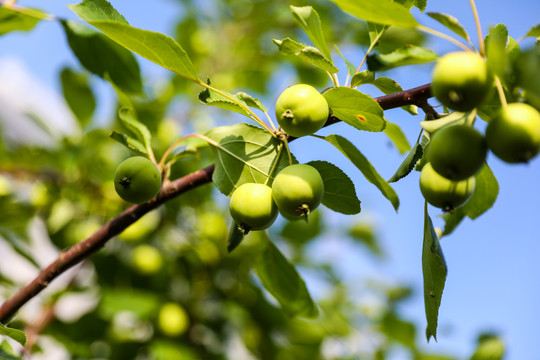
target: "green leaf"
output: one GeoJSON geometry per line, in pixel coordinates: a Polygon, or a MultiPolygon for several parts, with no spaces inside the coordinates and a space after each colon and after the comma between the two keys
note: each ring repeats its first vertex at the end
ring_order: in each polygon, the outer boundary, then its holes
{"type": "Polygon", "coordinates": [[[3,5],[0,5],[0,35],[3,35],[12,31],[30,31],[36,26],[39,21],[49,17],[49,15],[38,10],[33,9],[16,7],[16,8],[7,7],[3,5]]]}
{"type": "Polygon", "coordinates": [[[529,30],[525,36],[528,37],[540,37],[540,23],[529,30]]]}
{"type": "Polygon", "coordinates": [[[491,208],[495,202],[499,191],[499,186],[496,178],[487,164],[486,164],[476,176],[476,184],[474,192],[470,200],[462,206],[456,209],[453,214],[447,213],[442,216],[445,221],[445,226],[443,235],[447,235],[451,233],[467,215],[470,219],[475,219],[491,208]]]}
{"type": "Polygon", "coordinates": [[[427,321],[426,335],[428,342],[432,336],[436,339],[438,320],[438,314],[447,274],[447,267],[439,240],[427,211],[427,201],[424,208],[424,231],[422,257],[422,266],[424,285],[424,292],[425,310],[427,321]]]}
{"type": "MultiPolygon", "coordinates": [[[[277,156],[281,142],[264,129],[250,125],[241,123],[230,126],[219,127],[212,129],[205,134],[212,141],[211,145],[215,156],[216,167],[213,174],[213,181],[216,186],[223,194],[230,196],[237,187],[244,183],[264,183],[268,177],[276,159],[278,162],[274,176],[282,169],[289,165],[288,158],[284,149],[278,161],[277,156]]],[[[273,176],[267,184],[271,187],[273,176]]]]}
{"type": "Polygon", "coordinates": [[[393,123],[387,121],[385,126],[384,132],[397,148],[400,153],[403,154],[411,149],[410,145],[405,135],[399,126],[393,123]]]}
{"type": "Polygon", "coordinates": [[[223,90],[219,90],[221,93],[208,89],[204,89],[199,95],[199,100],[206,105],[214,106],[231,111],[239,113],[251,119],[253,119],[245,107],[250,107],[252,107],[260,110],[266,112],[267,108],[262,103],[259,99],[254,98],[245,92],[240,92],[233,94],[223,90]],[[240,104],[244,105],[244,107],[240,106],[240,104]]]}
{"type": "Polygon", "coordinates": [[[356,87],[363,84],[372,84],[375,80],[375,73],[371,71],[367,70],[365,70],[354,74],[354,75],[351,80],[351,87],[356,87]]]}
{"type": "Polygon", "coordinates": [[[110,136],[115,140],[125,146],[136,154],[149,158],[149,155],[145,147],[142,143],[127,135],[116,131],[113,131],[110,136]]]}
{"type": "Polygon", "coordinates": [[[369,22],[367,23],[368,29],[368,33],[370,41],[370,46],[378,46],[378,45],[380,38],[384,32],[388,29],[387,25],[378,24],[378,23],[369,22]]]}
{"type": "Polygon", "coordinates": [[[382,328],[382,332],[392,339],[402,344],[410,349],[416,349],[415,345],[415,341],[416,329],[413,323],[401,319],[393,312],[389,312],[384,315],[381,322],[382,328]]]}
{"type": "Polygon", "coordinates": [[[348,231],[348,235],[354,240],[360,243],[365,246],[378,257],[382,257],[384,254],[382,249],[378,242],[376,235],[373,228],[372,224],[367,222],[356,222],[350,227],[348,231]]]}
{"type": "Polygon", "coordinates": [[[290,241],[298,244],[302,244],[307,242],[313,239],[321,233],[322,224],[320,211],[314,211],[309,214],[308,222],[304,219],[287,221],[281,231],[281,236],[290,241]]]}
{"type": "Polygon", "coordinates": [[[280,52],[287,55],[293,55],[298,56],[302,59],[325,71],[332,73],[337,73],[339,70],[334,64],[331,59],[327,58],[320,50],[314,47],[303,44],[295,41],[288,37],[281,40],[273,39],[273,41],[279,48],[280,52]]]}
{"type": "Polygon", "coordinates": [[[312,161],[307,163],[318,170],[322,177],[325,189],[322,204],[334,211],[349,215],[357,214],[361,212],[360,201],[357,196],[353,182],[340,168],[326,161],[312,161]]]}
{"type": "Polygon", "coordinates": [[[69,68],[63,68],[60,74],[63,94],[69,107],[76,117],[83,128],[89,123],[96,107],[96,101],[93,92],[89,85],[88,78],[85,74],[76,72],[69,68]]]}
{"type": "MultiPolygon", "coordinates": [[[[403,89],[397,82],[390,78],[386,77],[380,77],[376,79],[371,83],[375,86],[386,95],[394,93],[403,91],[403,89]]],[[[412,115],[418,115],[417,105],[405,105],[407,106],[400,107],[412,115]]]]}
{"type": "Polygon", "coordinates": [[[332,115],[357,129],[376,132],[384,130],[386,121],[385,121],[383,111],[379,104],[369,96],[349,87],[337,87],[331,89],[323,94],[329,105],[332,115]]]}
{"type": "Polygon", "coordinates": [[[394,175],[388,180],[389,183],[396,182],[401,179],[408,175],[414,168],[416,164],[422,157],[424,152],[421,144],[417,143],[413,149],[409,153],[396,171],[394,175]]]}
{"type": "Polygon", "coordinates": [[[331,0],[334,2],[344,11],[366,21],[382,24],[393,25],[399,27],[415,27],[419,25],[413,16],[409,12],[407,8],[390,0],[379,0],[375,1],[369,0],[331,0]]]}
{"type": "Polygon", "coordinates": [[[318,13],[310,6],[297,7],[292,5],[289,5],[293,13],[294,17],[297,22],[303,29],[309,37],[315,46],[324,54],[327,59],[331,59],[331,55],[323,33],[321,22],[318,13]]]}
{"type": "Polygon", "coordinates": [[[486,37],[485,40],[487,63],[488,68],[502,80],[504,80],[507,60],[505,51],[508,38],[508,30],[504,24],[499,24],[496,26],[491,28],[489,33],[486,37]]]}
{"type": "Polygon", "coordinates": [[[384,71],[401,66],[417,64],[422,64],[435,61],[438,59],[438,55],[430,50],[419,46],[411,45],[406,45],[406,46],[399,48],[388,54],[376,54],[368,55],[367,60],[368,69],[372,71],[384,71]]]}
{"type": "Polygon", "coordinates": [[[152,317],[159,308],[162,299],[155,293],[148,291],[129,288],[106,288],[102,290],[102,296],[98,311],[100,315],[105,319],[110,319],[116,315],[119,311],[129,311],[135,314],[141,319],[148,319],[152,317]]]}
{"type": "Polygon", "coordinates": [[[505,352],[505,347],[504,343],[498,336],[491,334],[482,334],[479,338],[477,347],[475,351],[470,360],[499,360],[503,359],[505,352]]]}
{"type": "Polygon", "coordinates": [[[392,204],[395,210],[397,211],[399,207],[399,200],[398,196],[393,189],[377,172],[373,166],[357,148],[350,142],[346,139],[338,135],[330,135],[324,138],[333,145],[349,159],[363,174],[366,179],[377,187],[381,192],[392,204]]]}
{"type": "Polygon", "coordinates": [[[239,227],[238,224],[233,221],[231,224],[228,236],[227,247],[227,251],[230,253],[243,241],[245,234],[239,227]]]}
{"type": "Polygon", "coordinates": [[[423,121],[419,122],[423,129],[431,133],[435,132],[437,130],[447,126],[462,125],[467,123],[471,121],[477,115],[473,112],[469,112],[465,113],[455,111],[438,119],[434,120],[423,121]]]}
{"type": "Polygon", "coordinates": [[[356,66],[351,62],[347,59],[345,57],[341,52],[338,46],[336,45],[335,44],[335,49],[336,51],[343,60],[345,63],[348,71],[348,75],[352,77],[356,72],[356,66]]]}
{"type": "Polygon", "coordinates": [[[135,136],[135,139],[143,145],[145,149],[151,149],[151,134],[148,128],[142,123],[137,119],[136,115],[134,110],[130,108],[121,108],[118,113],[120,119],[122,124],[135,136]]]}
{"type": "Polygon", "coordinates": [[[470,38],[468,34],[461,24],[459,23],[458,19],[450,15],[441,13],[431,12],[426,13],[426,14],[443,25],[456,34],[460,36],[470,42],[470,38]]]}
{"type": "Polygon", "coordinates": [[[23,346],[27,345],[26,344],[27,339],[25,333],[22,331],[17,329],[9,328],[0,323],[0,335],[8,336],[10,338],[18,342],[19,343],[23,346]]]}
{"type": "Polygon", "coordinates": [[[74,21],[62,21],[61,23],[64,29],[68,43],[74,54],[82,65],[90,72],[106,80],[110,79],[114,84],[124,91],[130,93],[142,93],[142,81],[139,66],[133,54],[117,44],[102,34],[74,21]]]}
{"type": "Polygon", "coordinates": [[[23,355],[16,355],[11,346],[6,340],[3,340],[1,344],[0,345],[0,359],[3,360],[24,360],[22,356],[23,355]]]}
{"type": "Polygon", "coordinates": [[[292,316],[315,317],[318,315],[318,310],[311,297],[303,280],[298,273],[295,268],[269,239],[265,232],[259,232],[266,242],[266,247],[260,255],[254,265],[254,269],[261,282],[264,287],[280,304],[285,312],[292,316]]]}
{"type": "Polygon", "coordinates": [[[188,56],[181,46],[172,38],[163,34],[146,30],[136,28],[129,25],[125,20],[107,1],[101,0],[85,0],[81,3],[76,5],[69,5],[69,8],[75,12],[79,17],[100,30],[111,39],[126,48],[151,61],[179,75],[196,82],[201,82],[188,56]]]}

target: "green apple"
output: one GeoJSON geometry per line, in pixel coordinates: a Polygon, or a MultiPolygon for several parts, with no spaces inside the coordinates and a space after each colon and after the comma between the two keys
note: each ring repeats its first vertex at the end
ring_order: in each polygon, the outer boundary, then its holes
{"type": "Polygon", "coordinates": [[[119,196],[126,201],[139,204],[144,203],[152,199],[158,194],[161,187],[161,175],[159,170],[155,164],[150,160],[141,156],[135,156],[128,159],[121,163],[116,170],[114,177],[114,181],[115,189],[119,196]]]}
{"type": "Polygon", "coordinates": [[[327,121],[329,114],[329,107],[325,98],[316,89],[309,85],[303,84],[297,84],[286,89],[279,97],[276,103],[276,118],[281,128],[288,134],[295,137],[299,137],[312,134],[319,130],[327,121]]]}
{"type": "Polygon", "coordinates": [[[429,162],[422,169],[420,177],[420,188],[423,195],[427,202],[434,206],[442,209],[445,211],[450,211],[464,204],[469,200],[473,193],[475,188],[476,180],[474,176],[465,180],[457,181],[450,180],[438,174],[433,168],[429,162]]]}
{"type": "Polygon", "coordinates": [[[510,163],[522,163],[527,162],[536,156],[540,150],[540,113],[532,106],[522,103],[512,103],[503,108],[488,124],[486,131],[486,137],[487,143],[491,151],[498,157],[504,161],[510,163]]]}
{"type": "Polygon", "coordinates": [[[441,103],[454,110],[465,112],[470,111],[480,105],[487,97],[492,87],[492,80],[485,61],[478,54],[470,52],[454,52],[441,57],[434,68],[432,75],[432,93],[441,103]]]}
{"type": "Polygon", "coordinates": [[[320,205],[324,194],[324,184],[320,173],[312,166],[305,164],[295,164],[287,167],[280,171],[274,180],[272,187],[272,192],[274,200],[281,213],[288,218],[297,218],[301,216],[306,216],[320,205]]]}
{"type": "Polygon", "coordinates": [[[235,190],[231,197],[229,206],[231,215],[236,223],[246,232],[253,230],[263,230],[271,226],[274,222],[278,213],[277,207],[272,197],[272,189],[268,186],[264,184],[254,183],[244,183],[235,190]]]}

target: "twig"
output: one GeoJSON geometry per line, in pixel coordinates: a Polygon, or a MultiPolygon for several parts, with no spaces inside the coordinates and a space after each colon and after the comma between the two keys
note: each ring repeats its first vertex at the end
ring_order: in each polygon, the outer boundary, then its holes
{"type": "MultiPolygon", "coordinates": [[[[48,286],[51,281],[70,268],[88,257],[103,247],[112,238],[117,235],[144,215],[164,203],[192,189],[211,182],[214,169],[214,163],[200,170],[173,181],[166,181],[156,198],[146,203],[129,207],[120,214],[107,222],[91,236],[66,251],[61,253],[57,259],[39,273],[37,277],[21,289],[0,307],[0,322],[5,324],[22,306],[48,286]]],[[[412,104],[417,104],[421,103],[431,96],[430,83],[413,89],[375,98],[381,107],[386,110],[412,104]]],[[[325,126],[330,125],[339,121],[336,117],[330,116],[325,126]]]]}

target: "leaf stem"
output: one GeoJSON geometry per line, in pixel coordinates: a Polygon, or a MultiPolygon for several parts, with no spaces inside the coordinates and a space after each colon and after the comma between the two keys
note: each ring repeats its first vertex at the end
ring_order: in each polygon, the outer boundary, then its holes
{"type": "Polygon", "coordinates": [[[272,176],[277,168],[278,163],[279,163],[284,145],[284,143],[282,142],[279,148],[278,153],[275,159],[275,161],[264,183],[266,185],[268,184],[269,180],[272,176]]]}
{"type": "Polygon", "coordinates": [[[197,137],[197,135],[195,134],[191,134],[183,137],[182,137],[174,142],[164,153],[158,165],[161,166],[163,166],[164,165],[167,158],[176,146],[178,146],[180,143],[188,138],[193,137],[197,137]]]}
{"type": "Polygon", "coordinates": [[[479,43],[479,51],[481,56],[485,58],[485,45],[483,40],[483,36],[481,28],[480,20],[476,5],[474,0],[470,0],[470,4],[472,9],[475,21],[477,32],[478,39],[479,43]]]}
{"type": "Polygon", "coordinates": [[[499,77],[497,76],[494,77],[494,78],[499,98],[503,107],[506,107],[507,105],[507,101],[501,81],[499,77]]]}
{"type": "Polygon", "coordinates": [[[366,52],[361,62],[356,71],[356,73],[358,73],[367,59],[368,56],[380,39],[385,29],[384,30],[380,32],[372,42],[366,52]]]}
{"type": "Polygon", "coordinates": [[[473,52],[472,51],[474,50],[472,50],[468,47],[459,41],[450,36],[447,35],[438,31],[422,25],[419,25],[418,28],[420,30],[430,34],[447,40],[458,46],[464,50],[465,51],[473,52]]]}
{"type": "Polygon", "coordinates": [[[277,129],[271,118],[267,112],[264,112],[265,116],[267,117],[268,121],[272,128],[274,133],[278,130],[277,129]]]}

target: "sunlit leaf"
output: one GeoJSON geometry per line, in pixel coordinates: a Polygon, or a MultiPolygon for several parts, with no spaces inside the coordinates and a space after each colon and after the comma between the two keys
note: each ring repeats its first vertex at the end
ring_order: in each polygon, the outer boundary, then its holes
{"type": "Polygon", "coordinates": [[[239,186],[244,183],[264,183],[268,177],[276,160],[279,161],[274,173],[267,185],[272,185],[273,178],[281,169],[289,165],[287,153],[283,149],[279,160],[277,156],[281,142],[264,129],[258,127],[240,123],[230,126],[217,127],[204,134],[213,141],[212,146],[215,157],[216,168],[213,174],[213,182],[222,193],[228,196],[239,186]]]}
{"type": "Polygon", "coordinates": [[[149,157],[147,150],[142,143],[127,135],[116,131],[113,131],[110,136],[115,140],[125,146],[136,154],[146,157],[149,157]]]}
{"type": "Polygon", "coordinates": [[[292,39],[287,37],[281,40],[273,39],[273,41],[279,48],[280,52],[287,55],[293,55],[298,56],[304,60],[323,70],[327,71],[331,73],[337,73],[339,70],[333,63],[331,59],[327,58],[320,50],[312,46],[310,46],[297,42],[292,39]]]}
{"type": "Polygon", "coordinates": [[[372,131],[376,132],[384,130],[385,126],[385,122],[383,110],[378,103],[369,96],[349,87],[337,87],[331,89],[323,94],[329,105],[332,115],[350,125],[360,130],[372,131]]]}
{"type": "Polygon", "coordinates": [[[403,154],[407,152],[411,149],[410,145],[405,135],[399,126],[393,123],[387,121],[385,126],[384,132],[397,148],[400,153],[403,154]]]}
{"type": "Polygon", "coordinates": [[[470,38],[464,27],[460,24],[458,19],[448,14],[432,12],[425,13],[426,14],[443,25],[456,34],[460,36],[470,42],[470,38]]]}
{"type": "Polygon", "coordinates": [[[398,67],[407,65],[422,64],[435,61],[438,59],[438,55],[431,50],[419,46],[411,45],[407,45],[387,54],[373,54],[368,56],[367,61],[368,69],[372,71],[382,71],[398,67]]]}
{"type": "Polygon", "coordinates": [[[8,336],[10,338],[16,341],[25,347],[27,339],[26,336],[24,332],[20,330],[12,328],[9,328],[0,323],[0,335],[8,336]]]}
{"type": "Polygon", "coordinates": [[[528,37],[540,37],[540,23],[529,30],[526,35],[528,37]]]}
{"type": "Polygon", "coordinates": [[[488,68],[502,80],[504,80],[507,60],[505,51],[508,38],[508,30],[504,24],[499,24],[496,26],[491,28],[489,34],[486,36],[485,41],[487,61],[488,68]]]}
{"type": "Polygon", "coordinates": [[[79,17],[100,30],[111,39],[128,49],[153,62],[184,77],[196,82],[200,81],[191,61],[186,53],[180,45],[172,38],[163,34],[137,28],[130,26],[116,10],[106,0],[86,0],[76,5],[68,5],[79,17]]]}
{"type": "Polygon", "coordinates": [[[398,3],[388,0],[380,0],[376,1],[368,0],[333,0],[342,10],[364,20],[376,23],[396,26],[401,27],[415,27],[419,24],[409,12],[407,8],[398,3]]]}
{"type": "Polygon", "coordinates": [[[7,7],[0,4],[0,35],[2,35],[12,31],[30,31],[36,26],[39,21],[49,17],[49,15],[38,10],[18,7],[7,7]]]}
{"type": "Polygon", "coordinates": [[[121,122],[135,137],[135,139],[143,145],[145,149],[150,149],[151,145],[151,134],[148,128],[142,123],[138,120],[135,113],[133,109],[125,108],[121,108],[118,113],[121,122]]]}
{"type": "Polygon", "coordinates": [[[85,74],[78,73],[69,68],[64,68],[61,72],[61,81],[63,94],[69,107],[75,115],[82,127],[85,127],[90,121],[96,107],[96,101],[93,92],[89,85],[88,78],[85,74]]]}
{"type": "Polygon", "coordinates": [[[302,27],[313,43],[325,56],[327,59],[331,59],[331,55],[323,33],[321,22],[318,14],[313,7],[309,6],[298,7],[291,5],[290,6],[293,13],[294,17],[298,24],[302,27]]]}

